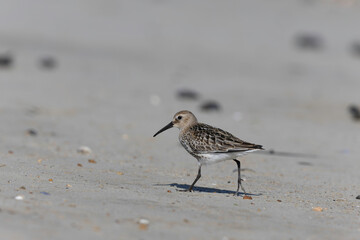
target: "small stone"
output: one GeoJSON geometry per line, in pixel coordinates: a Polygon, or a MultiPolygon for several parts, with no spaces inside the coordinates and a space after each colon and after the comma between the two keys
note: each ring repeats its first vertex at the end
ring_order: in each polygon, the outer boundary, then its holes
{"type": "Polygon", "coordinates": [[[33,129],[28,129],[26,132],[27,135],[32,136],[37,136],[37,131],[33,129]]]}
{"type": "Polygon", "coordinates": [[[91,154],[92,152],[92,151],[89,147],[85,146],[82,146],[78,148],[77,151],[78,153],[83,154],[91,154]]]}
{"type": "Polygon", "coordinates": [[[25,186],[21,186],[20,189],[22,190],[26,190],[26,187],[25,186]]]}
{"type": "Polygon", "coordinates": [[[9,154],[13,154],[13,151],[9,150],[8,153],[9,154]]]}
{"type": "Polygon", "coordinates": [[[277,200],[277,202],[282,202],[282,200],[277,200]]]}
{"type": "Polygon", "coordinates": [[[243,199],[252,200],[252,197],[247,195],[243,196],[243,199]]]}
{"type": "Polygon", "coordinates": [[[1,54],[0,57],[0,67],[2,68],[6,68],[11,66],[13,62],[13,58],[11,54],[7,53],[3,54],[1,54]]]}
{"type": "Polygon", "coordinates": [[[199,98],[199,94],[196,92],[192,90],[188,89],[182,89],[177,91],[177,98],[180,99],[193,100],[197,100],[199,98]]]}
{"type": "Polygon", "coordinates": [[[360,57],[360,42],[356,42],[351,45],[351,49],[350,49],[352,54],[355,56],[360,57]]]}
{"type": "Polygon", "coordinates": [[[356,199],[360,200],[360,196],[359,194],[356,198],[356,199]]]}
{"type": "Polygon", "coordinates": [[[66,189],[73,187],[71,186],[73,185],[67,184],[66,185],[66,189]]]}
{"type": "Polygon", "coordinates": [[[322,48],[323,46],[323,41],[320,36],[310,33],[302,33],[295,37],[295,42],[297,46],[298,47],[305,50],[318,50],[322,48]]]}
{"type": "Polygon", "coordinates": [[[53,183],[53,179],[51,177],[49,180],[48,178],[49,183],[53,183]]]}
{"type": "Polygon", "coordinates": [[[93,159],[88,159],[88,162],[91,163],[95,164],[97,162],[93,159]]]}
{"type": "Polygon", "coordinates": [[[51,194],[50,193],[42,191],[41,193],[40,191],[40,194],[47,195],[47,196],[51,194]]]}
{"type": "Polygon", "coordinates": [[[124,175],[124,173],[120,171],[115,172],[118,174],[116,175],[124,175]]]}
{"type": "Polygon", "coordinates": [[[219,111],[221,110],[220,104],[215,101],[211,100],[204,102],[200,107],[202,111],[206,112],[219,111]]]}
{"type": "Polygon", "coordinates": [[[349,111],[353,120],[358,121],[360,120],[360,112],[359,107],[355,106],[356,105],[353,105],[349,106],[349,111]]]}
{"type": "Polygon", "coordinates": [[[47,56],[49,57],[44,57],[40,59],[40,66],[44,68],[45,69],[51,69],[55,68],[57,64],[55,59],[53,57],[47,56]]]}

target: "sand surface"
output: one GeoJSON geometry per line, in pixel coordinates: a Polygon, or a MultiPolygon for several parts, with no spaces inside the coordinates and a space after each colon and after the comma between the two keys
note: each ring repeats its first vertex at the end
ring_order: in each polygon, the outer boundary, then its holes
{"type": "Polygon", "coordinates": [[[6,0],[0,8],[0,58],[9,58],[13,61],[0,67],[0,234],[2,239],[283,239],[360,239],[360,200],[355,199],[360,193],[360,123],[352,120],[348,111],[349,104],[360,104],[360,58],[355,46],[360,43],[360,3],[356,1],[305,0],[253,1],[69,1],[17,1],[6,0]],[[241,158],[245,188],[253,199],[243,199],[243,195],[235,196],[237,174],[235,162],[228,161],[202,168],[202,176],[192,193],[176,191],[189,188],[197,173],[197,161],[178,144],[178,129],[171,129],[153,138],[154,133],[171,121],[173,114],[182,109],[192,110],[200,121],[222,128],[247,141],[261,144],[268,150],[274,149],[276,154],[254,153],[241,158]],[[196,100],[177,98],[177,91],[188,89],[200,94],[196,100]],[[221,107],[221,111],[202,111],[200,106],[209,100],[216,101],[221,107]],[[91,153],[86,154],[76,151],[82,146],[90,147],[91,153]]]}

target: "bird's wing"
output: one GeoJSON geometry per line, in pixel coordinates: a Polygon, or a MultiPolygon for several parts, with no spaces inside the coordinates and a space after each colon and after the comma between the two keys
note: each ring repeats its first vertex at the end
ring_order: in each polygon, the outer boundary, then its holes
{"type": "Polygon", "coordinates": [[[262,146],[244,141],[236,137],[230,133],[218,128],[215,128],[209,125],[205,124],[198,124],[193,126],[191,130],[192,134],[192,138],[196,141],[192,141],[192,148],[195,152],[200,153],[217,153],[240,152],[245,152],[251,150],[259,149],[263,149],[262,146]]]}

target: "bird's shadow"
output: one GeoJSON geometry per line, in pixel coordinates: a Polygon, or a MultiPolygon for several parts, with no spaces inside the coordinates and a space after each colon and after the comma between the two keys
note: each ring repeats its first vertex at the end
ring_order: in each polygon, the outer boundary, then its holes
{"type": "MultiPolygon", "coordinates": [[[[233,191],[221,189],[204,187],[200,187],[194,186],[193,189],[193,191],[198,192],[217,193],[224,194],[235,194],[236,192],[237,191],[233,191]]],[[[155,184],[158,186],[167,186],[174,187],[178,188],[175,190],[183,191],[189,189],[190,185],[186,184],[170,183],[172,184],[155,184]]],[[[237,194],[241,195],[256,196],[260,196],[263,194],[256,194],[240,192],[237,194]]]]}

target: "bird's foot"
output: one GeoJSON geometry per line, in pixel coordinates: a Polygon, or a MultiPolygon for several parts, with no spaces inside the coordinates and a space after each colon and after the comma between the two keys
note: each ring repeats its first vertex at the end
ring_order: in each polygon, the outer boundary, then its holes
{"type": "Polygon", "coordinates": [[[177,189],[177,191],[182,192],[193,192],[193,190],[191,189],[177,189]]]}

